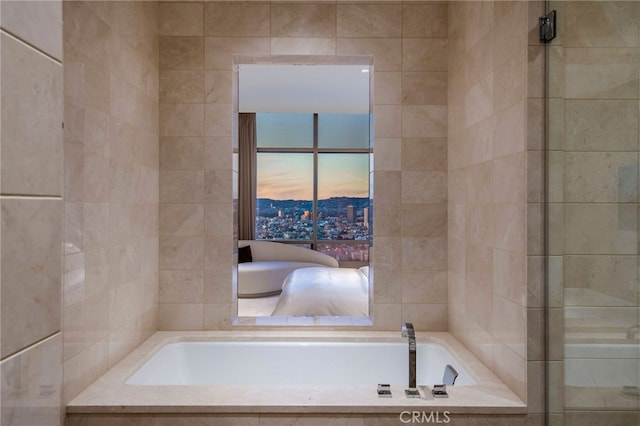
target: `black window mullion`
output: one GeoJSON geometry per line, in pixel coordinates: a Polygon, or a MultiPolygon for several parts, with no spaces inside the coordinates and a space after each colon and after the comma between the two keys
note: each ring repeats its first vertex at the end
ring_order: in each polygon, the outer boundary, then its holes
{"type": "Polygon", "coordinates": [[[312,222],[313,230],[313,238],[312,249],[317,250],[318,246],[318,114],[314,112],[313,127],[313,133],[314,131],[313,140],[313,193],[312,212],[313,218],[312,222]]]}

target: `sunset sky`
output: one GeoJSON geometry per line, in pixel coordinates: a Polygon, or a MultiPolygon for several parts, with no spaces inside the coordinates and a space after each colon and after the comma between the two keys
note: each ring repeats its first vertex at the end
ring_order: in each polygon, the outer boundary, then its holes
{"type": "MultiPolygon", "coordinates": [[[[257,168],[258,175],[257,198],[309,200],[313,198],[313,153],[259,153],[257,168]]],[[[318,159],[318,199],[343,196],[350,197],[369,197],[369,154],[324,154],[320,153],[318,159]]],[[[313,114],[257,114],[258,146],[276,148],[286,147],[309,148],[313,147],[313,114]]],[[[318,138],[320,147],[367,148],[369,139],[369,118],[367,114],[336,115],[322,113],[319,117],[318,138]]]]}

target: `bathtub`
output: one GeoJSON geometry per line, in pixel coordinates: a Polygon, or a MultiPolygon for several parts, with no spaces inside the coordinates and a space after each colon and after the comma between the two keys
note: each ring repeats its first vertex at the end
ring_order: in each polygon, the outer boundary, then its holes
{"type": "MultiPolygon", "coordinates": [[[[404,342],[319,342],[277,341],[239,342],[176,342],[165,345],[125,382],[130,385],[309,385],[332,386],[365,385],[376,386],[380,383],[400,385],[408,385],[408,344],[404,342]]],[[[434,343],[417,344],[416,360],[418,385],[442,384],[446,365],[451,365],[458,373],[455,385],[460,386],[477,384],[461,363],[442,345],[434,343]]]]}
{"type": "Polygon", "coordinates": [[[408,384],[408,342],[399,332],[309,331],[157,332],[67,404],[67,415],[77,419],[98,414],[139,415],[222,415],[306,413],[328,414],[344,416],[386,414],[394,416],[404,410],[447,411],[456,414],[526,414],[526,405],[503,383],[468,351],[449,332],[417,333],[417,382],[421,398],[407,398],[404,391],[408,384]],[[449,363],[460,373],[454,385],[448,387],[449,399],[434,398],[431,393],[432,385],[442,383],[444,368],[449,363]],[[392,398],[379,398],[376,391],[379,383],[391,384],[392,398]]]}

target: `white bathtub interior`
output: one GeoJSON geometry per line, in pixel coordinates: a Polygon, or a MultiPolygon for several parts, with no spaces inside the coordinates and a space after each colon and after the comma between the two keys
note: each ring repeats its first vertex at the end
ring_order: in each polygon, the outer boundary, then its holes
{"type": "MultiPolygon", "coordinates": [[[[125,382],[130,385],[319,385],[327,386],[364,385],[375,386],[380,383],[408,385],[408,343],[374,342],[321,342],[275,341],[270,342],[176,342],[165,345],[125,382]]],[[[445,367],[450,364],[458,373],[455,386],[473,385],[477,383],[461,363],[443,346],[433,343],[417,344],[417,385],[442,384],[445,367]]]]}

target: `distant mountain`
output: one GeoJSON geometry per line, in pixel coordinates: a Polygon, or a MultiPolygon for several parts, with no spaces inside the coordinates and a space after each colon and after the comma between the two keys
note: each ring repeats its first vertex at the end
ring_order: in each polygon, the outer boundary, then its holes
{"type": "MultiPolygon", "coordinates": [[[[312,200],[277,200],[266,198],[257,198],[257,208],[261,216],[276,216],[279,210],[286,214],[301,214],[305,211],[312,211],[312,200]]],[[[338,212],[345,212],[348,205],[354,205],[358,214],[362,214],[362,210],[369,205],[369,197],[332,197],[327,199],[318,200],[318,211],[325,216],[339,216],[338,212]]]]}

